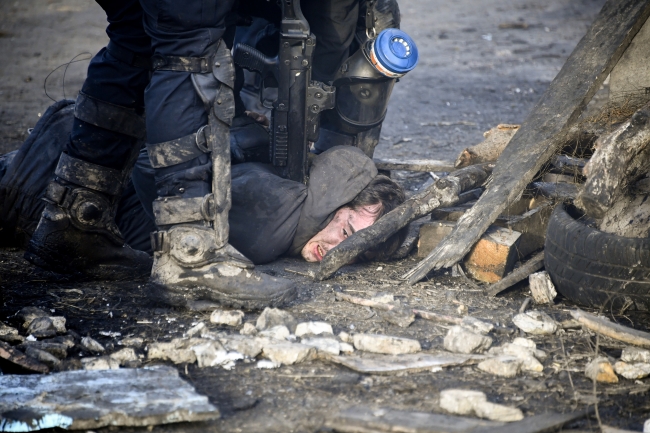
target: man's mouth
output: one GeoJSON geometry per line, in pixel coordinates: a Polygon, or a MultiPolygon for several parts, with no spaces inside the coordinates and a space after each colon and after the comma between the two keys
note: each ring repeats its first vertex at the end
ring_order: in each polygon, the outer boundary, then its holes
{"type": "Polygon", "coordinates": [[[325,254],[325,253],[322,248],[319,244],[316,244],[315,248],[314,249],[314,253],[316,257],[319,262],[322,261],[325,254]]]}

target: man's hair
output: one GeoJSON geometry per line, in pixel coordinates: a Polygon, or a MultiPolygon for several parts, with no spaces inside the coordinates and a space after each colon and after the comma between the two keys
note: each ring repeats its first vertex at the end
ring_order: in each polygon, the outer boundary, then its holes
{"type": "MultiPolygon", "coordinates": [[[[376,217],[377,220],[397,207],[405,201],[406,197],[403,188],[387,176],[381,175],[377,175],[351,202],[346,205],[354,210],[360,209],[366,206],[381,205],[376,217]]],[[[381,261],[388,260],[394,254],[404,241],[408,232],[408,226],[406,226],[383,242],[365,252],[359,259],[363,261],[377,260],[381,261]]]]}

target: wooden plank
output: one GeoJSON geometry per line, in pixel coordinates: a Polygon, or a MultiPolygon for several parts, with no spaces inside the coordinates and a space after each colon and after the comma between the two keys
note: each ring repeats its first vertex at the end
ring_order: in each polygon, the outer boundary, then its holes
{"type": "Polygon", "coordinates": [[[529,417],[517,422],[509,423],[500,428],[490,428],[478,429],[471,433],[548,433],[558,431],[565,425],[569,423],[583,418],[589,415],[594,409],[588,409],[564,414],[552,413],[541,414],[529,417]]]}
{"type": "Polygon", "coordinates": [[[326,426],[337,432],[346,433],[389,432],[412,433],[470,433],[475,431],[479,428],[501,428],[505,423],[472,418],[430,413],[399,411],[386,408],[374,409],[363,407],[352,407],[336,415],[333,419],[326,422],[326,426]]]}
{"type": "Polygon", "coordinates": [[[379,159],[375,158],[373,160],[378,170],[400,170],[422,172],[448,172],[455,171],[454,162],[450,160],[430,160],[426,159],[408,160],[384,159],[379,159]]]}
{"type": "Polygon", "coordinates": [[[544,252],[542,251],[533,256],[530,260],[509,274],[499,281],[487,287],[485,291],[486,295],[491,296],[495,296],[515,284],[527,278],[530,274],[543,268],[544,264],[544,252]]]}
{"type": "Polygon", "coordinates": [[[593,331],[611,338],[630,344],[646,348],[650,348],[650,333],[641,331],[611,322],[605,319],[586,312],[581,310],[571,311],[571,314],[576,320],[589,329],[593,331]]]}
{"type": "Polygon", "coordinates": [[[327,253],[321,262],[320,266],[315,278],[321,280],[331,277],[338,269],[354,260],[370,248],[379,245],[408,224],[442,206],[451,206],[459,201],[461,193],[475,188],[484,183],[492,169],[492,164],[482,164],[463,168],[446,177],[439,179],[421,193],[407,200],[367,228],[356,232],[327,253]]]}
{"type": "Polygon", "coordinates": [[[564,143],[564,139],[598,89],[650,14],[650,2],[634,0],[608,0],[595,20],[546,91],[498,159],[488,187],[475,206],[460,219],[455,229],[431,254],[403,276],[411,285],[423,278],[433,269],[448,268],[459,262],[469,251],[474,244],[509,204],[515,201],[537,173],[564,143]]]}

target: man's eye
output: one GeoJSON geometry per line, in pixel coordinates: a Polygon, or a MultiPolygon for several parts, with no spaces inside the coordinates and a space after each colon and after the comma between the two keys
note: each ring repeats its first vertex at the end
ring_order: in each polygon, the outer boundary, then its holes
{"type": "Polygon", "coordinates": [[[348,237],[349,236],[347,230],[345,229],[343,229],[343,233],[344,237],[348,237]]]}

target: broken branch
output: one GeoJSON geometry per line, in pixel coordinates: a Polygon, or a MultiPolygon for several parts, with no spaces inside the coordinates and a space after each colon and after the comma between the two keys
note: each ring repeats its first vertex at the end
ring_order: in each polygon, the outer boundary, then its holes
{"type": "Polygon", "coordinates": [[[373,160],[378,170],[400,170],[422,172],[450,172],[455,170],[453,161],[443,160],[424,160],[420,159],[416,160],[377,159],[373,159],[373,160]]]}
{"type": "Polygon", "coordinates": [[[515,284],[527,278],[531,274],[544,267],[544,252],[542,251],[533,256],[532,258],[499,281],[486,288],[485,293],[489,296],[495,296],[515,284]]]}
{"type": "Polygon", "coordinates": [[[326,254],[316,275],[317,280],[327,279],[343,266],[353,261],[370,248],[383,242],[411,222],[430,213],[436,208],[450,206],[458,202],[461,193],[475,188],[483,183],[487,178],[493,166],[489,164],[483,164],[464,168],[455,172],[451,175],[438,180],[420,194],[407,200],[401,205],[382,217],[370,227],[356,232],[326,254]]]}
{"type": "Polygon", "coordinates": [[[586,312],[581,310],[571,311],[571,315],[580,323],[587,328],[599,334],[633,345],[650,348],[650,333],[645,332],[623,326],[609,321],[605,319],[586,312]]]}

